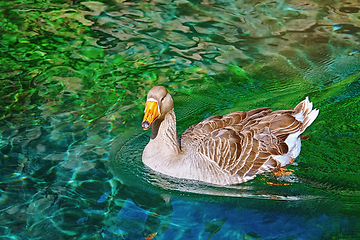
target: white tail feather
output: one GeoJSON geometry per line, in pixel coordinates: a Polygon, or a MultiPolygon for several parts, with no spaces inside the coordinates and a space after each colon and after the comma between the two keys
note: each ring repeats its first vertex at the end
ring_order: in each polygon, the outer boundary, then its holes
{"type": "Polygon", "coordinates": [[[301,132],[304,132],[307,127],[310,126],[317,117],[319,113],[319,110],[318,109],[314,109],[306,116],[305,117],[303,124],[303,126],[301,128],[301,132]]]}
{"type": "Polygon", "coordinates": [[[281,167],[285,166],[289,164],[291,159],[289,158],[295,159],[299,155],[301,148],[301,143],[300,136],[306,129],[306,128],[310,126],[317,117],[319,113],[319,109],[312,109],[313,103],[309,101],[308,96],[303,101],[298,104],[294,109],[296,113],[293,115],[298,121],[302,122],[301,128],[297,131],[291,134],[286,138],[285,142],[288,146],[289,152],[283,155],[272,156],[281,163],[281,167]]]}
{"type": "Polygon", "coordinates": [[[318,115],[319,111],[316,109],[312,109],[313,107],[313,103],[309,101],[308,95],[306,98],[295,107],[295,109],[297,113],[293,115],[297,120],[302,122],[303,124],[302,129],[301,127],[301,132],[305,131],[306,128],[311,125],[311,123],[315,120],[318,115]]]}

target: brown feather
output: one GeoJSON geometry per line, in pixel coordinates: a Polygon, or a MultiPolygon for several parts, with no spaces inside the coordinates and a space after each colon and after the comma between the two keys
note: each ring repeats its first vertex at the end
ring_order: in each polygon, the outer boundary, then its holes
{"type": "Polygon", "coordinates": [[[228,114],[224,116],[216,115],[203,120],[200,123],[193,125],[183,133],[181,137],[184,145],[196,142],[199,146],[198,151],[214,161],[222,169],[229,172],[233,175],[247,176],[245,174],[254,174],[266,163],[270,165],[270,168],[276,168],[279,164],[276,160],[270,157],[272,155],[282,155],[288,153],[288,145],[284,142],[288,134],[299,130],[301,123],[292,116],[296,111],[302,111],[300,107],[293,110],[286,110],[272,111],[267,108],[260,108],[245,112],[240,111],[228,114]]]}

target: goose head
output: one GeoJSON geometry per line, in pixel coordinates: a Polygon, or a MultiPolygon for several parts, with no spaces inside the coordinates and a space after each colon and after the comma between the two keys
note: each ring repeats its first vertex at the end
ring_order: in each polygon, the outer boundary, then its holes
{"type": "Polygon", "coordinates": [[[161,86],[154,86],[149,92],[147,96],[147,99],[145,107],[144,116],[142,123],[142,128],[145,130],[149,129],[153,122],[156,121],[162,121],[167,113],[173,110],[173,101],[171,96],[168,92],[165,87],[161,86]]]}

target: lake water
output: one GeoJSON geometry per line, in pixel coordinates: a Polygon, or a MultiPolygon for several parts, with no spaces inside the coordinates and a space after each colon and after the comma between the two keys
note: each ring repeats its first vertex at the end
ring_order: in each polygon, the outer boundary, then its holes
{"type": "Polygon", "coordinates": [[[176,1],[152,0],[134,1],[119,0],[85,1],[78,0],[24,1],[0,1],[0,239],[360,239],[360,33],[360,3],[356,1],[276,1],[182,0],[176,1]],[[155,85],[165,85],[174,98],[179,135],[189,126],[211,115],[264,107],[275,110],[292,108],[307,96],[320,111],[318,118],[306,131],[301,153],[292,166],[293,174],[281,177],[264,174],[244,184],[226,187],[208,186],[201,183],[162,176],[150,171],[141,163],[141,155],[151,133],[141,129],[146,94],[155,85]]]}

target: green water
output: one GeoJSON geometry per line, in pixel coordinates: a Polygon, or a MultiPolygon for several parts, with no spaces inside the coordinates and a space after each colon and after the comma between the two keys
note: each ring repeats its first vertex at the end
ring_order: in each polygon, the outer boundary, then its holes
{"type": "Polygon", "coordinates": [[[360,230],[360,163],[359,159],[360,99],[360,4],[354,1],[228,1],[210,0],[188,1],[127,1],[123,0],[103,1],[15,1],[0,1],[0,239],[7,239],[201,239],[358,239],[360,230]],[[270,107],[274,110],[291,108],[308,96],[321,113],[305,133],[309,138],[302,141],[302,152],[292,167],[294,175],[277,178],[268,173],[244,184],[222,188],[158,175],[144,167],[141,161],[142,152],[150,133],[141,129],[146,92],[156,85],[165,85],[173,95],[179,135],[189,126],[209,116],[260,107],[270,107]],[[271,186],[266,182],[279,183],[271,186]]]}

